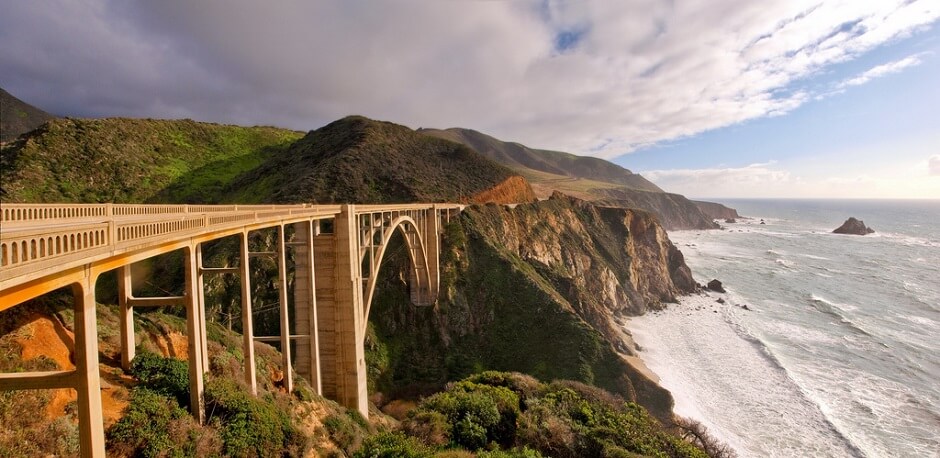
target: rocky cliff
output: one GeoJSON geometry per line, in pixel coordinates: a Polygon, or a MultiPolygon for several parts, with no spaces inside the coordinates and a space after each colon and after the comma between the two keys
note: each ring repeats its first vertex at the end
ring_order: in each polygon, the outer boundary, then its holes
{"type": "Polygon", "coordinates": [[[643,191],[627,189],[599,189],[594,192],[605,197],[598,200],[601,205],[640,209],[655,214],[664,228],[668,230],[699,229],[715,229],[720,227],[692,201],[679,194],[643,191]]]}
{"type": "Polygon", "coordinates": [[[693,200],[691,202],[707,217],[713,220],[718,219],[718,220],[735,219],[742,217],[737,213],[736,209],[731,208],[719,203],[693,200]]]}
{"type": "Polygon", "coordinates": [[[490,205],[467,207],[458,223],[448,227],[442,264],[442,297],[433,309],[416,308],[407,302],[405,255],[402,250],[381,275],[384,281],[371,311],[370,374],[378,392],[392,392],[426,384],[435,385],[482,369],[515,370],[546,379],[563,378],[599,385],[641,403],[660,419],[671,416],[672,396],[628,363],[626,357],[634,354],[634,345],[620,323],[625,316],[642,314],[697,288],[680,252],[670,243],[664,230],[651,215],[643,211],[601,207],[557,193],[546,201],[515,206],[490,205]],[[441,349],[429,354],[428,347],[441,349]]]}

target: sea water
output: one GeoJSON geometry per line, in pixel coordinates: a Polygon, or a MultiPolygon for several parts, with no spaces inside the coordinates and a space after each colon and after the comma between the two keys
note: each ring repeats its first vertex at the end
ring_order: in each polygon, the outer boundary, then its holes
{"type": "Polygon", "coordinates": [[[631,320],[629,327],[641,349],[640,356],[675,396],[677,414],[699,420],[742,456],[809,456],[940,457],[940,201],[724,200],[719,200],[751,218],[723,224],[724,230],[670,232],[670,237],[681,250],[700,284],[715,278],[723,281],[727,294],[709,292],[685,298],[663,311],[631,320]],[[849,215],[863,220],[877,232],[866,236],[831,234],[849,215]]]}

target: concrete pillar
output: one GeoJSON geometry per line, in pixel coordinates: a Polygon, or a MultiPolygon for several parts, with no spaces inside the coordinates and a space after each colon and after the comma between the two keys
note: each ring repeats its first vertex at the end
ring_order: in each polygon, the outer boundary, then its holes
{"type": "Polygon", "coordinates": [[[199,287],[196,247],[185,248],[185,287],[187,326],[191,412],[199,424],[203,424],[205,420],[205,413],[203,400],[205,366],[202,353],[205,325],[198,310],[202,301],[203,292],[199,287]]]}
{"type": "Polygon", "coordinates": [[[133,308],[129,303],[129,299],[133,296],[132,289],[131,264],[128,264],[117,269],[118,294],[120,311],[121,367],[126,371],[130,370],[131,363],[135,356],[135,334],[133,318],[133,308]]]}
{"type": "Polygon", "coordinates": [[[425,253],[427,258],[429,273],[429,302],[433,304],[437,300],[440,284],[440,262],[439,258],[440,248],[440,211],[436,205],[431,209],[427,210],[425,218],[425,228],[426,232],[422,234],[425,244],[425,253]]]}
{"type": "Polygon", "coordinates": [[[255,369],[254,339],[253,330],[252,301],[250,281],[250,265],[249,261],[250,257],[248,249],[248,232],[246,231],[240,235],[240,260],[241,306],[243,338],[243,350],[245,370],[245,380],[249,387],[252,394],[257,396],[257,385],[255,369]]]}
{"type": "Polygon", "coordinates": [[[198,313],[202,336],[200,340],[201,344],[201,350],[202,364],[205,371],[208,371],[209,365],[207,343],[207,338],[205,337],[206,315],[205,290],[202,249],[202,244],[197,244],[195,249],[197,269],[196,273],[198,293],[198,305],[196,309],[198,313]]]}
{"type": "Polygon", "coordinates": [[[297,333],[310,336],[306,342],[298,342],[295,356],[297,373],[307,378],[317,394],[322,395],[322,389],[320,363],[319,337],[314,256],[314,235],[317,229],[313,220],[294,224],[295,275],[293,292],[294,298],[294,322],[297,333]]]}
{"type": "Polygon", "coordinates": [[[287,290],[288,286],[287,280],[285,232],[285,226],[281,224],[278,228],[278,264],[279,286],[280,324],[280,338],[282,358],[282,366],[284,373],[284,386],[288,393],[293,392],[293,374],[290,339],[290,319],[289,315],[287,290]]]}
{"type": "MultiPolygon", "coordinates": [[[[105,444],[100,387],[96,320],[95,279],[87,279],[85,284],[73,284],[74,310],[76,385],[78,408],[80,444],[82,456],[89,457],[105,457],[105,444]]],[[[28,415],[37,413],[33,412],[22,412],[28,415]]]]}
{"type": "Polygon", "coordinates": [[[348,408],[357,410],[368,419],[368,408],[365,358],[364,353],[364,318],[362,284],[358,251],[358,231],[354,205],[343,205],[341,213],[335,217],[334,238],[335,280],[333,286],[334,291],[336,324],[335,333],[336,356],[334,361],[336,380],[336,401],[348,408]]]}
{"type": "Polygon", "coordinates": [[[336,280],[335,241],[335,233],[320,233],[315,237],[313,242],[316,267],[313,271],[317,287],[315,291],[317,326],[317,336],[319,343],[319,351],[321,394],[325,397],[335,400],[339,399],[337,392],[337,356],[338,352],[337,335],[337,316],[336,297],[334,285],[336,280]]]}

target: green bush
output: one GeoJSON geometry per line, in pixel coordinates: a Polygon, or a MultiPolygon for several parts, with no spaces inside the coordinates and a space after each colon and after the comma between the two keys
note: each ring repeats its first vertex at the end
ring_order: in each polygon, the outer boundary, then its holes
{"type": "Polygon", "coordinates": [[[364,441],[360,450],[355,453],[353,457],[360,458],[424,458],[433,456],[432,451],[418,440],[412,437],[409,437],[399,432],[385,432],[370,437],[364,441]]]}
{"type": "MultiPolygon", "coordinates": [[[[365,436],[369,433],[357,420],[350,415],[344,414],[335,414],[327,417],[323,422],[331,440],[343,449],[346,454],[350,455],[359,449],[365,436]]],[[[357,418],[362,418],[360,414],[357,418]]]]}
{"type": "Polygon", "coordinates": [[[143,352],[135,357],[130,368],[130,373],[138,379],[140,386],[157,393],[172,397],[177,400],[180,407],[188,408],[190,404],[189,371],[187,362],[173,358],[168,358],[149,352],[143,352]]]}
{"type": "Polygon", "coordinates": [[[157,457],[216,456],[221,455],[221,444],[214,430],[198,426],[187,411],[179,407],[178,403],[172,398],[139,386],[132,391],[131,401],[120,420],[109,428],[107,434],[109,448],[112,454],[123,456],[157,457]]]}
{"type": "Polygon", "coordinates": [[[233,381],[225,379],[210,379],[206,384],[205,398],[206,402],[206,412],[210,423],[219,429],[226,455],[242,456],[253,455],[264,457],[282,456],[285,451],[303,448],[305,439],[293,426],[288,414],[276,408],[272,402],[266,402],[252,396],[233,381]]]}

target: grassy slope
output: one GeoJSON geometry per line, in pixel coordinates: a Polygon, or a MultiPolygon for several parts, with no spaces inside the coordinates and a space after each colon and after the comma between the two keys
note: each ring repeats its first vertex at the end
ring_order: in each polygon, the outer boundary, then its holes
{"type": "Polygon", "coordinates": [[[356,116],[352,116],[334,122],[310,133],[274,159],[234,184],[229,198],[235,201],[252,201],[261,196],[271,196],[275,202],[340,202],[381,203],[423,201],[467,201],[474,195],[491,188],[514,175],[510,170],[457,143],[421,135],[406,127],[356,116]]]}
{"type": "MultiPolygon", "coordinates": [[[[571,190],[564,187],[564,182],[558,182],[557,177],[604,183],[599,188],[614,186],[650,191],[662,192],[662,190],[642,177],[620,166],[598,158],[576,155],[564,152],[535,149],[514,142],[504,142],[474,130],[457,128],[445,129],[447,130],[424,129],[420,131],[431,136],[447,139],[465,144],[486,156],[519,172],[530,171],[545,174],[547,180],[552,182],[555,187],[549,190],[548,195],[553,190],[567,192],[571,190]]],[[[533,184],[543,184],[537,178],[540,174],[533,174],[533,184]]]]}
{"type": "Polygon", "coordinates": [[[46,124],[20,141],[3,147],[0,159],[4,172],[0,179],[0,187],[5,191],[4,202],[112,202],[116,203],[153,202],[212,203],[219,201],[226,186],[235,177],[257,167],[274,154],[300,138],[301,133],[269,127],[245,127],[200,123],[188,120],[149,120],[112,118],[99,120],[69,119],[56,120],[46,124]]]}

